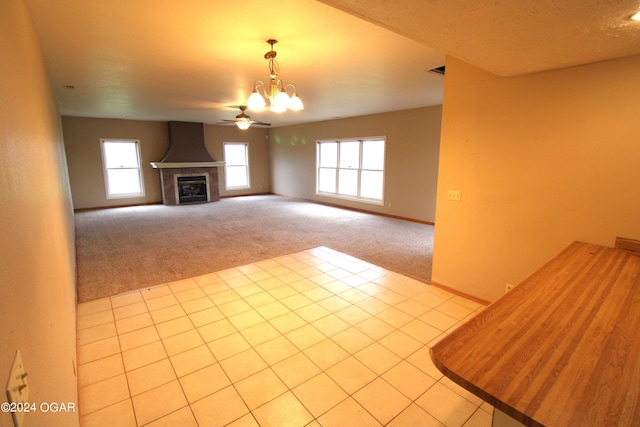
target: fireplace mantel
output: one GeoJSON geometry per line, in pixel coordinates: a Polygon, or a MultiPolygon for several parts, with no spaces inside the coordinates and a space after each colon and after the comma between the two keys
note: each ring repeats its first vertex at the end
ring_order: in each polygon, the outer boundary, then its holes
{"type": "Polygon", "coordinates": [[[169,169],[188,168],[211,167],[217,167],[224,166],[226,162],[222,161],[214,161],[212,162],[150,162],[152,168],[157,169],[169,169]]]}

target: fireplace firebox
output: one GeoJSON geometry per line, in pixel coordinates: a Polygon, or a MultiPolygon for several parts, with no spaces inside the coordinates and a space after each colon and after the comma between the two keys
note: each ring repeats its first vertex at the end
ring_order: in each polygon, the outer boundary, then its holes
{"type": "Polygon", "coordinates": [[[204,202],[208,201],[207,182],[207,178],[206,174],[201,176],[178,176],[177,178],[178,204],[204,202]]]}

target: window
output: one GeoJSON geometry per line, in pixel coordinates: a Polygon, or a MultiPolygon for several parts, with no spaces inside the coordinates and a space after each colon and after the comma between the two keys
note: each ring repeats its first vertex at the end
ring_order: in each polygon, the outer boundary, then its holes
{"type": "Polygon", "coordinates": [[[225,188],[228,190],[233,189],[250,188],[248,156],[248,143],[224,143],[225,173],[225,188]]]}
{"type": "Polygon", "coordinates": [[[354,198],[373,203],[383,203],[385,144],[384,138],[371,138],[369,139],[345,140],[335,140],[331,141],[325,140],[317,141],[317,194],[329,195],[337,197],[354,198]]]}
{"type": "Polygon", "coordinates": [[[138,197],[144,196],[144,189],[142,171],[140,164],[139,145],[139,140],[123,140],[101,139],[101,144],[107,199],[119,198],[138,197]]]}

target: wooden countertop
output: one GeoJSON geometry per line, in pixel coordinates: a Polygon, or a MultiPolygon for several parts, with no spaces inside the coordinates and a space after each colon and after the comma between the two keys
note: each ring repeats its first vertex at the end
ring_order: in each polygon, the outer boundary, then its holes
{"type": "Polygon", "coordinates": [[[474,318],[437,343],[430,351],[435,364],[445,375],[517,420],[529,426],[640,426],[640,257],[617,249],[575,242],[507,294],[492,304],[474,318]]]}

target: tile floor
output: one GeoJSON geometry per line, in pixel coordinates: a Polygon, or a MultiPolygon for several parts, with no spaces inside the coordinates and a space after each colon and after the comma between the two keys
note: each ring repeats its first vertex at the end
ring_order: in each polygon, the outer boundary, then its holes
{"type": "Polygon", "coordinates": [[[79,403],[82,426],[380,426],[491,426],[492,407],[443,376],[430,361],[428,347],[484,306],[325,247],[321,247],[260,262],[80,304],[78,308],[78,363],[79,403]]]}

